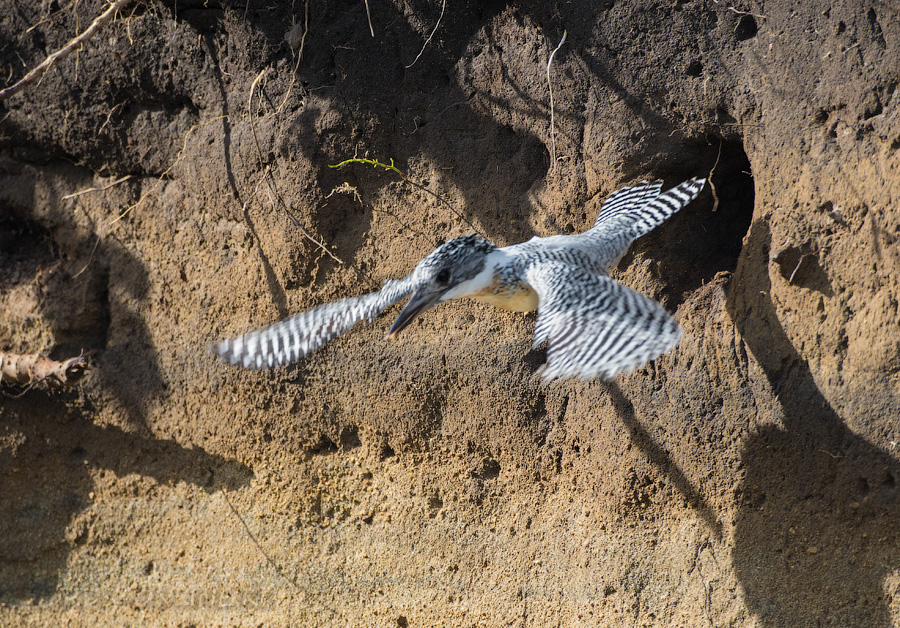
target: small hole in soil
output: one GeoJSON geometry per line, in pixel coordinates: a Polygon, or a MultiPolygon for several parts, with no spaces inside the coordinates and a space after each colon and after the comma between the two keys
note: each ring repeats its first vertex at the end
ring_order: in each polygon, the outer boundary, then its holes
{"type": "Polygon", "coordinates": [[[361,446],[361,441],[359,437],[359,431],[357,426],[351,426],[353,425],[345,427],[341,432],[340,437],[340,443],[341,449],[346,450],[353,449],[361,446]]]}
{"type": "Polygon", "coordinates": [[[674,216],[671,220],[637,242],[633,249],[635,253],[643,253],[657,261],[655,268],[664,286],[661,296],[668,308],[673,309],[682,303],[689,293],[712,279],[718,273],[723,271],[732,272],[736,269],[744,238],[750,226],[754,205],[754,183],[748,158],[740,142],[722,142],[720,154],[718,144],[702,149],[710,153],[710,167],[719,157],[712,179],[718,201],[716,207],[710,182],[697,200],[674,216]]]}
{"type": "Polygon", "coordinates": [[[753,38],[758,33],[758,27],[756,21],[752,15],[746,14],[741,17],[735,30],[735,36],[738,41],[744,41],[753,38]]]}
{"type": "Polygon", "coordinates": [[[56,262],[59,257],[59,253],[49,231],[33,221],[22,220],[9,216],[1,216],[0,221],[0,267],[3,271],[0,275],[0,289],[30,280],[43,269],[46,270],[56,262]]]}
{"type": "Polygon", "coordinates": [[[316,445],[309,449],[309,453],[313,455],[326,455],[338,452],[338,446],[329,438],[323,435],[320,440],[316,445]]]}
{"type": "Polygon", "coordinates": [[[489,480],[497,478],[499,476],[501,469],[500,463],[492,458],[489,457],[482,460],[480,464],[471,472],[471,477],[483,480],[489,480]]]}

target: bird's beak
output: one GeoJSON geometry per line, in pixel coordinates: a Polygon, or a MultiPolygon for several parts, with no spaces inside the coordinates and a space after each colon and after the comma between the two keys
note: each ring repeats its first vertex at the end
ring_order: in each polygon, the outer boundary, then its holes
{"type": "Polygon", "coordinates": [[[424,286],[414,293],[386,334],[386,338],[392,339],[401,331],[408,326],[417,315],[438,303],[441,297],[446,290],[436,289],[431,286],[424,286]]]}

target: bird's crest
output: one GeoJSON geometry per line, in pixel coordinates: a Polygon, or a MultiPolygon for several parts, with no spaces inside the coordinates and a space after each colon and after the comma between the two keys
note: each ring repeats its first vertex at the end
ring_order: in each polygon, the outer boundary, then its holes
{"type": "Polygon", "coordinates": [[[485,256],[497,247],[478,234],[471,234],[452,239],[439,246],[427,256],[417,265],[415,273],[420,281],[427,282],[439,277],[442,272],[447,272],[445,282],[458,283],[473,277],[483,269],[485,256]]]}

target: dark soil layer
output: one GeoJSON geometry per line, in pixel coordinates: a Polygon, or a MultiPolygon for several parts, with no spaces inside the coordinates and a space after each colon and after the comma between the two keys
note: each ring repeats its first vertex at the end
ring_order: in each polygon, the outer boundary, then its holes
{"type": "MultiPolygon", "coordinates": [[[[0,400],[0,625],[332,626],[717,626],[886,628],[900,625],[900,92],[900,7],[875,0],[472,2],[364,1],[136,0],[100,33],[28,89],[0,104],[0,350],[68,357],[90,351],[91,373],[74,390],[35,390],[0,400]],[[669,184],[711,172],[714,185],[680,215],[636,244],[615,273],[620,281],[664,302],[686,330],[680,346],[644,369],[612,381],[542,383],[536,373],[544,355],[530,349],[533,318],[466,302],[428,312],[395,343],[382,339],[395,309],[292,367],[250,373],[218,362],[208,345],[328,300],[359,294],[405,273],[440,240],[477,229],[499,244],[589,228],[604,197],[625,183],[659,177],[669,184]],[[406,176],[360,164],[328,167],[353,156],[392,161],[406,176]],[[546,61],[566,30],[567,38],[552,64],[552,125],[546,61]]],[[[106,0],[7,2],[0,7],[0,79],[9,85],[87,26],[106,7],[106,0]]]]}

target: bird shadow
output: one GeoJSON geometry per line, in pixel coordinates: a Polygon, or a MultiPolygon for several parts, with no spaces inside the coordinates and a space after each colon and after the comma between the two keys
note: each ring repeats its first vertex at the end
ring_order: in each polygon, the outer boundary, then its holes
{"type": "Polygon", "coordinates": [[[765,425],[742,442],[741,460],[746,473],[738,488],[733,557],[735,573],[743,589],[746,604],[764,626],[806,626],[833,625],[887,627],[893,625],[883,589],[885,578],[900,567],[900,533],[896,523],[900,516],[900,465],[893,455],[852,432],[819,389],[806,361],[798,354],[782,326],[772,299],[768,261],[772,235],[764,222],[753,223],[725,304],[752,354],[760,364],[783,412],[783,426],[765,425]]]}
{"type": "MultiPolygon", "coordinates": [[[[62,162],[51,163],[39,170],[9,160],[3,164],[0,199],[0,235],[7,230],[22,239],[17,265],[24,273],[7,266],[0,268],[0,284],[30,286],[45,296],[36,302],[35,313],[51,329],[54,342],[48,353],[55,359],[66,359],[82,352],[95,355],[91,365],[101,386],[120,403],[133,429],[149,433],[146,419],[150,405],[167,393],[167,384],[161,370],[151,332],[138,304],[147,299],[150,288],[147,268],[116,236],[101,236],[102,226],[91,221],[88,230],[78,222],[73,213],[56,194],[45,195],[38,191],[52,177],[74,184],[89,178],[83,168],[62,162]],[[85,234],[77,238],[72,235],[81,232],[85,234]]],[[[7,131],[18,132],[15,126],[7,123],[7,131]]]]}
{"type": "Polygon", "coordinates": [[[185,447],[172,440],[150,437],[113,426],[102,426],[91,423],[91,407],[78,408],[74,403],[75,392],[54,393],[33,390],[18,399],[6,399],[0,411],[0,513],[0,602],[12,604],[23,600],[44,598],[54,594],[71,553],[86,542],[103,543],[102,539],[91,538],[104,532],[95,526],[77,522],[78,514],[96,505],[97,477],[109,472],[120,478],[117,490],[128,490],[129,482],[123,478],[134,473],[160,484],[189,483],[209,493],[236,489],[248,485],[253,475],[251,469],[240,462],[194,447],[185,447]]]}
{"type": "MultiPolygon", "coordinates": [[[[96,226],[77,241],[70,235],[83,229],[54,194],[43,200],[37,192],[41,176],[32,168],[6,163],[0,197],[0,240],[14,236],[23,240],[3,258],[11,263],[0,268],[0,288],[31,286],[41,294],[32,317],[41,319],[53,332],[52,358],[68,358],[83,350],[90,353],[90,376],[104,394],[81,396],[77,391],[50,392],[34,387],[16,398],[0,397],[0,604],[49,597],[55,592],[72,550],[88,542],[103,544],[103,526],[86,525],[77,515],[95,505],[98,480],[107,472],[119,477],[137,474],[161,484],[187,482],[208,491],[231,490],[248,484],[253,473],[247,466],[222,456],[154,436],[147,420],[151,407],[169,392],[148,325],[140,309],[151,287],[145,265],[115,237],[99,238],[96,226]],[[123,427],[94,425],[97,402],[115,406],[117,402],[123,427]],[[61,230],[69,230],[65,247],[54,239],[61,230]]],[[[87,178],[82,168],[54,162],[44,168],[63,181],[81,181],[87,178]]],[[[122,479],[115,490],[135,490],[133,481],[122,479]]]]}
{"type": "Polygon", "coordinates": [[[713,508],[704,497],[694,486],[677,463],[673,460],[671,455],[647,430],[636,417],[634,405],[623,393],[615,382],[609,381],[601,384],[609,396],[620,419],[628,431],[631,441],[644,455],[674,486],[687,502],[698,514],[707,527],[717,540],[722,539],[722,524],[713,508]]]}

